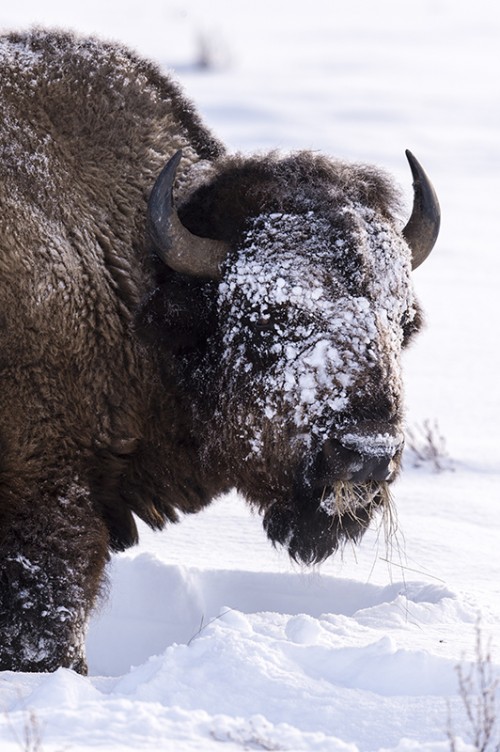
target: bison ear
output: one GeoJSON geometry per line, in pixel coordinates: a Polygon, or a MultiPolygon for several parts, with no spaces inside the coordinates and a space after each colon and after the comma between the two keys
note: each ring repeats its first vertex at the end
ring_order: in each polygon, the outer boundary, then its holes
{"type": "Polygon", "coordinates": [[[156,253],[163,262],[173,270],[186,275],[215,279],[220,278],[220,267],[228,252],[228,245],[221,241],[196,236],[182,225],[174,205],[173,188],[177,169],[182,157],[182,153],[180,149],[167,163],[156,180],[148,201],[148,228],[156,253]]]}
{"type": "Polygon", "coordinates": [[[412,269],[414,270],[423,263],[432,250],[439,234],[441,214],[438,198],[431,182],[419,162],[410,151],[406,149],[406,155],[412,172],[414,193],[413,207],[411,216],[403,231],[403,235],[412,252],[412,269]]]}

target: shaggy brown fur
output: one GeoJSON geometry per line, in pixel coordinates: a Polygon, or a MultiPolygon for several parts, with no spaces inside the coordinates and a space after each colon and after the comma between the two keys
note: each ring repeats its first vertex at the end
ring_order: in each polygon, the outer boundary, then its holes
{"type": "Polygon", "coordinates": [[[0,668],[52,669],[60,665],[83,667],[81,640],[71,616],[61,623],[59,646],[41,657],[38,646],[44,631],[38,614],[15,605],[19,587],[32,594],[28,576],[38,567],[46,573],[42,609],[73,608],[73,602],[85,604],[84,613],[76,620],[83,623],[97,593],[108,548],[121,549],[138,540],[132,510],[152,526],[161,527],[167,519],[177,519],[175,510],[194,511],[209,500],[216,489],[201,484],[191,458],[197,446],[182,417],[182,408],[159,391],[155,359],[145,355],[131,334],[132,311],[149,286],[151,271],[145,230],[146,202],[157,173],[173,150],[183,147],[187,164],[219,155],[224,149],[199,122],[196,113],[175,84],[160,74],[156,68],[117,45],[79,39],[69,34],[38,32],[5,36],[0,42],[1,109],[0,212],[0,537],[1,568],[0,615],[3,635],[24,632],[25,650],[20,650],[17,637],[0,637],[0,668]],[[58,567],[67,568],[67,587],[57,573],[58,567]],[[20,580],[20,560],[26,563],[20,580]],[[61,512],[68,508],[68,521],[61,512]]]}
{"type": "Polygon", "coordinates": [[[388,493],[381,464],[391,461],[393,479],[400,457],[401,388],[397,357],[403,343],[419,328],[419,314],[409,285],[410,254],[394,221],[398,201],[388,180],[375,169],[350,166],[306,153],[287,158],[226,156],[224,147],[203,127],[194,109],[168,77],[119,45],[39,30],[0,38],[1,112],[0,217],[0,669],[51,670],[63,665],[85,672],[83,638],[86,621],[98,595],[109,550],[122,550],[138,540],[133,512],[154,528],[201,508],[234,484],[262,511],[269,538],[287,546],[292,556],[306,562],[323,559],[345,539],[357,540],[388,493]],[[153,255],[147,231],[147,198],[163,165],[179,148],[184,153],[176,184],[181,219],[192,232],[231,244],[221,282],[176,274],[153,255]],[[290,301],[304,283],[308,294],[296,304],[284,304],[275,294],[284,283],[290,301]],[[352,484],[353,490],[335,501],[336,480],[352,484]],[[346,499],[355,499],[360,508],[345,510],[346,499]],[[316,289],[319,303],[309,305],[316,289]]]}

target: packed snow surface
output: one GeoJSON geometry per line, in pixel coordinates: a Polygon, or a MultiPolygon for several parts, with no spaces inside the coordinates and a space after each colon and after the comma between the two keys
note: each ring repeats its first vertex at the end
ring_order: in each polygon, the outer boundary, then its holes
{"type": "MultiPolygon", "coordinates": [[[[72,4],[56,0],[22,0],[0,10],[0,23],[8,29],[35,23],[68,27],[121,40],[175,71],[211,128],[235,150],[312,148],[348,160],[376,163],[395,175],[411,205],[411,179],[403,149],[411,148],[431,176],[441,201],[444,225],[435,252],[413,276],[428,326],[404,358],[408,426],[413,427],[416,445],[405,450],[405,470],[393,488],[398,514],[397,527],[368,531],[361,545],[309,572],[293,565],[267,542],[260,523],[234,494],[158,535],[143,529],[140,547],[115,557],[109,569],[109,595],[91,622],[87,643],[91,676],[85,678],[63,669],[49,675],[0,673],[0,750],[20,750],[290,750],[414,752],[450,750],[448,732],[471,744],[473,740],[459,688],[456,665],[467,671],[476,663],[478,628],[485,651],[490,639],[493,676],[500,671],[500,559],[498,334],[499,308],[498,199],[500,195],[499,87],[500,11],[488,0],[428,0],[414,6],[392,0],[339,0],[279,3],[188,0],[142,4],[134,0],[72,4]],[[435,427],[431,439],[442,454],[444,438],[449,457],[439,460],[417,428],[426,422],[435,427]]],[[[306,405],[316,386],[303,384],[300,398],[306,405]]],[[[319,341],[310,357],[321,361],[319,341]]]]}

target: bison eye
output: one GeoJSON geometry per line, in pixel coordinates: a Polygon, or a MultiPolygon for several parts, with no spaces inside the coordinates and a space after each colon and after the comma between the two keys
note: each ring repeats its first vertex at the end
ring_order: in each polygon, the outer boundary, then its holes
{"type": "Polygon", "coordinates": [[[403,330],[407,329],[410,325],[411,323],[410,316],[408,311],[404,311],[400,319],[400,325],[403,330]]]}
{"type": "Polygon", "coordinates": [[[255,314],[252,318],[253,325],[256,330],[260,332],[275,331],[287,322],[290,313],[289,308],[285,305],[266,305],[262,310],[255,314]]]}
{"type": "Polygon", "coordinates": [[[262,316],[255,321],[255,326],[258,331],[271,331],[275,328],[275,323],[274,319],[270,316],[262,316]]]}
{"type": "Polygon", "coordinates": [[[403,332],[403,347],[406,347],[415,335],[419,332],[422,327],[422,315],[420,310],[417,306],[416,312],[412,318],[407,310],[403,315],[401,321],[401,325],[403,332]]]}

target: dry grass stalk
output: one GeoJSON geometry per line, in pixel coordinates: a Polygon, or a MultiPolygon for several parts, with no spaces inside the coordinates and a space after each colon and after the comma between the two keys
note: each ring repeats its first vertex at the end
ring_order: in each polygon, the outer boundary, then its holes
{"type": "MultiPolygon", "coordinates": [[[[497,693],[500,683],[500,678],[494,670],[491,653],[491,645],[489,641],[486,648],[483,644],[480,622],[478,621],[476,628],[476,660],[467,671],[461,664],[457,666],[459,693],[465,712],[469,729],[468,734],[470,741],[478,752],[500,752],[500,732],[498,722],[498,706],[497,693]]],[[[449,712],[448,729],[447,733],[451,752],[458,752],[457,738],[453,731],[451,716],[449,712]]]]}
{"type": "Polygon", "coordinates": [[[390,490],[389,484],[384,482],[372,482],[361,484],[356,484],[340,480],[329,486],[325,486],[320,504],[324,511],[333,518],[338,516],[341,526],[343,521],[352,520],[363,523],[365,516],[361,511],[375,503],[377,510],[382,514],[381,528],[384,532],[384,538],[387,551],[397,532],[397,517],[394,502],[390,490]]]}
{"type": "Polygon", "coordinates": [[[429,466],[436,472],[441,472],[447,470],[453,470],[453,464],[448,453],[445,440],[439,428],[437,421],[432,422],[427,419],[421,425],[417,425],[413,428],[406,427],[406,448],[405,452],[406,456],[410,458],[410,462],[413,467],[429,466]]]}

